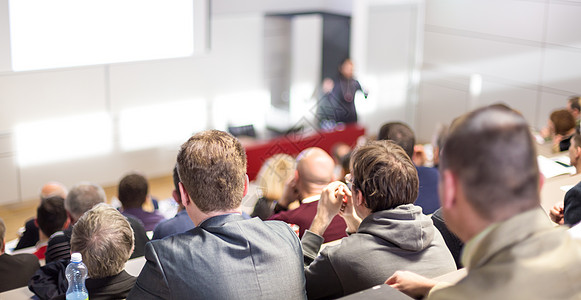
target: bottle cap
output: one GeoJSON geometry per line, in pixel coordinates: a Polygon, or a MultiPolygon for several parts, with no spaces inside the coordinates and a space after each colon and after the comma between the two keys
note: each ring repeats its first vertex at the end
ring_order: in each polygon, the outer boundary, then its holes
{"type": "Polygon", "coordinates": [[[81,262],[82,260],[82,254],[77,252],[71,254],[71,262],[81,262]]]}

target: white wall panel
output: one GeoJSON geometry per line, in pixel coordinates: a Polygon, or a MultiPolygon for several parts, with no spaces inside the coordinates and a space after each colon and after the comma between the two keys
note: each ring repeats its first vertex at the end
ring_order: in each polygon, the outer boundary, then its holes
{"type": "Polygon", "coordinates": [[[10,130],[19,123],[37,120],[42,120],[87,113],[102,111],[106,109],[104,76],[103,67],[95,67],[91,68],[73,69],[64,71],[21,73],[16,73],[12,75],[0,76],[0,126],[0,131],[10,130]]]}
{"type": "Polygon", "coordinates": [[[522,39],[537,41],[541,41],[543,32],[543,21],[545,4],[541,1],[490,0],[474,0],[470,1],[460,0],[430,0],[426,2],[426,24],[501,36],[522,39]]]}
{"type": "Polygon", "coordinates": [[[557,44],[581,48],[581,34],[578,27],[579,19],[581,15],[581,3],[576,4],[551,3],[548,16],[547,37],[547,42],[557,44]]]}
{"type": "Polygon", "coordinates": [[[533,89],[517,87],[500,83],[488,81],[484,78],[482,85],[482,92],[478,102],[478,106],[485,106],[498,103],[503,103],[522,113],[530,125],[534,125],[537,117],[536,113],[537,111],[537,91],[533,89]]]}
{"type": "Polygon", "coordinates": [[[236,91],[249,91],[263,88],[262,49],[262,17],[253,15],[252,16],[222,17],[213,18],[212,29],[212,50],[210,54],[187,59],[175,59],[145,63],[125,64],[111,66],[111,96],[113,112],[126,108],[169,101],[177,101],[197,99],[205,99],[209,101],[217,95],[227,94],[236,91]]]}
{"type": "Polygon", "coordinates": [[[69,187],[82,181],[88,181],[104,185],[115,185],[127,173],[133,171],[138,171],[152,177],[170,174],[175,164],[175,159],[177,154],[178,144],[174,147],[170,147],[122,153],[117,152],[113,154],[105,156],[93,157],[90,159],[65,161],[58,164],[51,164],[32,166],[21,170],[20,174],[22,199],[33,199],[37,197],[39,188],[45,183],[49,181],[59,181],[69,187]]]}
{"type": "Polygon", "coordinates": [[[418,111],[416,123],[416,139],[419,141],[430,141],[438,124],[444,124],[449,125],[453,119],[468,111],[468,104],[469,94],[467,85],[465,90],[460,90],[440,85],[435,85],[428,83],[421,83],[419,92],[418,111]]]}
{"type": "Polygon", "coordinates": [[[19,200],[18,187],[18,169],[16,165],[15,159],[12,157],[8,157],[0,156],[0,189],[2,190],[2,194],[0,196],[0,204],[17,202],[19,200]]]}
{"type": "Polygon", "coordinates": [[[531,83],[538,83],[541,58],[541,49],[536,47],[473,38],[430,32],[426,32],[424,48],[424,62],[434,65],[447,72],[465,74],[484,74],[518,82],[531,83]]]}
{"type": "Polygon", "coordinates": [[[0,73],[5,72],[11,72],[10,49],[10,34],[9,25],[8,4],[8,0],[0,0],[0,73]]]}
{"type": "Polygon", "coordinates": [[[581,94],[581,51],[572,49],[562,48],[549,48],[546,50],[542,78],[542,85],[548,87],[562,90],[577,94],[581,94]]]}
{"type": "Polygon", "coordinates": [[[567,100],[570,95],[557,94],[553,93],[545,92],[541,92],[541,99],[536,123],[530,125],[539,130],[547,125],[547,121],[553,111],[560,109],[565,109],[567,104],[567,100]]]}

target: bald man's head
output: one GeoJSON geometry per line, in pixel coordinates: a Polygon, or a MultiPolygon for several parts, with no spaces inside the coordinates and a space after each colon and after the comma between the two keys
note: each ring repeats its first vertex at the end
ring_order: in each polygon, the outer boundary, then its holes
{"type": "Polygon", "coordinates": [[[319,194],[325,186],[334,180],[333,175],[334,167],[335,165],[333,159],[324,150],[314,147],[313,148],[309,148],[302,151],[297,158],[297,169],[298,179],[297,186],[301,195],[305,196],[315,194],[319,194]]]}
{"type": "Polygon", "coordinates": [[[67,197],[68,191],[66,187],[62,184],[58,182],[49,182],[45,184],[44,184],[41,189],[41,199],[46,199],[51,197],[58,196],[64,199],[65,198],[67,197]]]}

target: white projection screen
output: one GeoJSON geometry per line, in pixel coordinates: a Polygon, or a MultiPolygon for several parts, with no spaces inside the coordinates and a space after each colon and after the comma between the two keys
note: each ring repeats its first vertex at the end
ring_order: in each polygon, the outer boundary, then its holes
{"type": "Polygon", "coordinates": [[[11,60],[13,71],[21,71],[128,62],[189,56],[206,47],[208,14],[208,1],[188,0],[9,0],[11,60]]]}

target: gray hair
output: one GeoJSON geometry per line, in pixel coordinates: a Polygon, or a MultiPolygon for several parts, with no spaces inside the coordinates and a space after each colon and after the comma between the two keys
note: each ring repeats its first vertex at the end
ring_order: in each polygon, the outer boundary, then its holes
{"type": "Polygon", "coordinates": [[[84,182],[78,184],[73,187],[67,196],[65,200],[65,208],[69,213],[73,219],[72,221],[78,220],[85,212],[89,210],[95,205],[106,201],[106,195],[103,189],[98,185],[92,183],[84,182]]]}
{"type": "Polygon", "coordinates": [[[125,264],[132,254],[134,245],[134,233],[128,221],[119,211],[105,203],[101,203],[96,205],[82,216],[74,226],[71,239],[71,251],[81,253],[83,257],[83,261],[88,269],[89,276],[92,278],[102,278],[117,275],[124,269],[125,264]]]}

